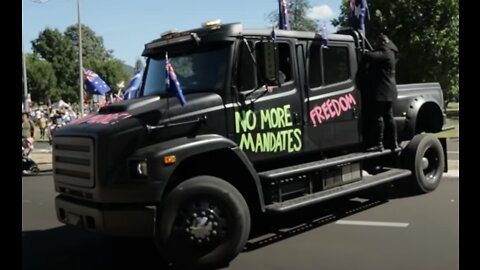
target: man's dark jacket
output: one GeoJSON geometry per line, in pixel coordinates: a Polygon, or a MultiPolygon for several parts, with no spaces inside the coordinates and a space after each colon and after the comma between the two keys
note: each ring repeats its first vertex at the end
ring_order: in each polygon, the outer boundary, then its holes
{"type": "Polygon", "coordinates": [[[364,59],[368,65],[368,71],[365,90],[374,97],[376,101],[393,101],[397,99],[397,92],[395,76],[396,53],[399,52],[397,48],[391,41],[383,46],[372,52],[365,52],[364,59]]]}

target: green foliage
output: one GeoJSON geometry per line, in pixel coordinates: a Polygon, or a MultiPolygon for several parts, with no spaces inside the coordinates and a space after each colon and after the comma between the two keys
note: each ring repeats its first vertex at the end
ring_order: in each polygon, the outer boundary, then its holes
{"type": "Polygon", "coordinates": [[[57,89],[55,88],[57,84],[57,80],[52,65],[48,62],[39,58],[37,54],[28,54],[26,57],[27,74],[27,78],[28,88],[31,94],[32,100],[39,101],[39,102],[48,103],[52,98],[55,99],[59,96],[57,89]]]}
{"type": "Polygon", "coordinates": [[[138,58],[135,63],[135,67],[134,65],[135,71],[139,69],[139,68],[143,68],[144,66],[144,65],[141,59],[138,58]]]}
{"type": "MultiPolygon", "coordinates": [[[[310,19],[306,16],[307,12],[311,7],[308,0],[291,0],[287,2],[287,8],[289,12],[289,19],[290,25],[292,30],[305,31],[315,31],[319,28],[314,20],[310,19]]],[[[279,18],[279,11],[277,6],[277,9],[271,12],[266,18],[273,24],[278,24],[279,18]]]]}
{"type": "Polygon", "coordinates": [[[71,40],[67,38],[56,29],[47,28],[40,33],[38,38],[32,41],[33,51],[41,56],[45,60],[51,64],[57,79],[57,86],[54,88],[58,89],[58,94],[68,102],[78,100],[78,96],[75,91],[78,89],[78,55],[71,40]]]}
{"type": "MultiPolygon", "coordinates": [[[[444,91],[444,98],[458,96],[459,83],[459,0],[425,0],[421,1],[409,0],[390,1],[376,0],[369,0],[369,5],[371,20],[366,23],[366,32],[368,40],[373,40],[382,32],[388,35],[398,47],[400,52],[397,68],[397,83],[407,83],[439,81],[444,91]]],[[[348,11],[349,1],[343,1],[339,18],[332,21],[335,26],[348,26],[348,11]]]]}
{"type": "MultiPolygon", "coordinates": [[[[32,89],[32,99],[35,101],[44,100],[50,98],[54,101],[60,98],[70,103],[78,103],[80,88],[79,82],[80,80],[78,40],[78,29],[77,25],[72,25],[62,34],[59,30],[47,28],[40,33],[37,39],[32,41],[32,46],[34,54],[39,55],[35,60],[33,55],[27,64],[27,69],[32,79],[28,78],[27,81],[32,89]],[[43,81],[39,79],[43,75],[52,79],[48,85],[43,81]],[[53,71],[53,78],[48,72],[53,71]]],[[[95,34],[88,26],[82,25],[82,35],[83,65],[100,75],[111,88],[112,90],[116,91],[116,86],[119,82],[124,81],[128,82],[131,76],[124,70],[122,61],[113,58],[111,50],[105,50],[103,42],[103,38],[95,34]]]]}
{"type": "MultiPolygon", "coordinates": [[[[83,57],[87,59],[91,58],[103,61],[105,61],[112,58],[113,50],[107,50],[104,48],[103,39],[101,36],[97,36],[93,30],[87,26],[82,24],[82,49],[83,57]]],[[[67,28],[64,34],[67,37],[72,41],[76,49],[78,55],[78,46],[79,42],[78,33],[78,25],[75,24],[67,28]]]]}

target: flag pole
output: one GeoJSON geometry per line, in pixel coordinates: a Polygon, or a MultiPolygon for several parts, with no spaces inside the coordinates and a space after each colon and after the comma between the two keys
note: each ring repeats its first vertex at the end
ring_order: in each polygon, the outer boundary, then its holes
{"type": "Polygon", "coordinates": [[[23,46],[24,46],[24,42],[22,38],[22,62],[23,66],[22,68],[24,83],[24,112],[28,112],[30,111],[29,108],[28,93],[27,74],[26,69],[26,65],[25,54],[23,46]]]}
{"type": "Polygon", "coordinates": [[[77,12],[78,26],[79,46],[79,69],[80,77],[79,75],[80,81],[79,92],[80,102],[79,100],[80,110],[80,117],[83,117],[84,113],[84,105],[83,84],[83,71],[82,50],[82,33],[81,29],[80,12],[80,0],[77,0],[77,12]]]}

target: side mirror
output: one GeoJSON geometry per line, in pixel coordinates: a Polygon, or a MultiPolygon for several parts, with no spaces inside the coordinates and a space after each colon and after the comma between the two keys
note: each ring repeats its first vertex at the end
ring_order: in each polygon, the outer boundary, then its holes
{"type": "Polygon", "coordinates": [[[266,81],[268,85],[275,85],[277,80],[278,72],[278,63],[277,59],[278,55],[276,48],[275,49],[276,44],[273,42],[262,42],[260,45],[260,61],[259,65],[261,73],[263,74],[266,81]]]}

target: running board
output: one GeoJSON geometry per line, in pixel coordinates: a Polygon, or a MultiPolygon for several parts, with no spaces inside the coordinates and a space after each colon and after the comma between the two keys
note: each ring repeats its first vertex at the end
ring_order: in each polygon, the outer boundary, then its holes
{"type": "Polygon", "coordinates": [[[338,165],[346,164],[355,162],[361,160],[363,160],[393,153],[399,152],[402,150],[399,148],[394,151],[387,149],[381,152],[361,152],[353,153],[328,159],[320,160],[302,164],[266,171],[259,173],[260,178],[266,180],[270,180],[283,178],[299,174],[304,174],[312,171],[319,170],[338,165]]]}
{"type": "Polygon", "coordinates": [[[359,181],[341,186],[300,197],[282,202],[270,204],[265,207],[267,212],[285,212],[297,209],[306,206],[322,202],[366,189],[396,180],[400,178],[406,177],[411,175],[411,171],[402,169],[390,169],[390,170],[371,176],[363,176],[363,179],[359,181]]]}

